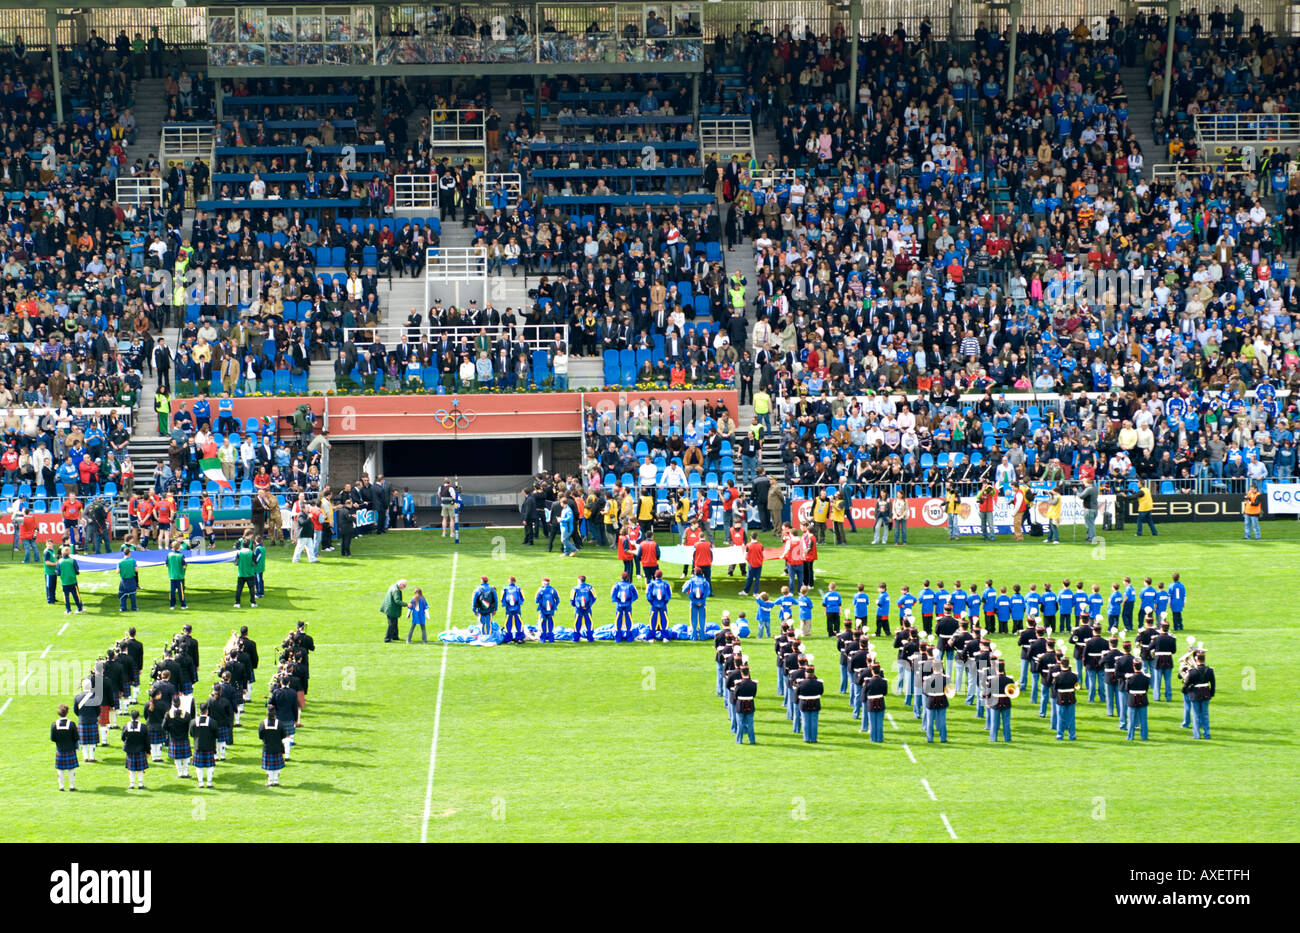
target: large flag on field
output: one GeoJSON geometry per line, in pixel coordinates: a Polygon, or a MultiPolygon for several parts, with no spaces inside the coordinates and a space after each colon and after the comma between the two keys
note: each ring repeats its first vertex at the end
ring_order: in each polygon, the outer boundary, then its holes
{"type": "Polygon", "coordinates": [[[223,473],[221,460],[216,457],[205,457],[200,462],[200,467],[206,478],[217,484],[218,488],[225,489],[233,491],[233,487],[223,473]]]}

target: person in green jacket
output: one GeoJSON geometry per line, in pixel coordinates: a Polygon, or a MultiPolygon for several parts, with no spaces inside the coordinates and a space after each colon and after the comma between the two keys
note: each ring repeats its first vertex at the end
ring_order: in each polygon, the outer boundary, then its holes
{"type": "Polygon", "coordinates": [[[57,592],[56,587],[58,579],[58,563],[59,555],[52,542],[47,542],[43,554],[44,575],[45,583],[45,592],[47,604],[57,604],[57,592]]]}
{"type": "Polygon", "coordinates": [[[158,421],[159,435],[165,438],[169,434],[170,406],[170,398],[166,390],[160,387],[155,391],[154,403],[158,421]]]}
{"type": "Polygon", "coordinates": [[[387,620],[388,625],[386,635],[385,642],[401,642],[398,625],[406,605],[403,595],[403,591],[407,585],[408,581],[404,579],[399,579],[389,588],[381,605],[380,610],[387,620]]]}
{"type": "Polygon", "coordinates": [[[247,585],[252,608],[257,608],[256,572],[254,556],[247,539],[241,539],[237,548],[236,562],[237,574],[237,583],[234,607],[241,608],[240,600],[243,590],[247,585]]]}
{"type": "Polygon", "coordinates": [[[167,555],[166,562],[170,586],[169,609],[176,609],[178,601],[182,610],[188,609],[185,594],[185,576],[187,563],[183,552],[184,542],[179,540],[173,543],[171,552],[167,555]]]}
{"type": "Polygon", "coordinates": [[[118,570],[120,578],[119,589],[119,603],[121,612],[126,612],[129,599],[130,611],[138,611],[137,599],[138,585],[138,572],[131,545],[123,545],[123,558],[118,565],[118,570]]]}
{"type": "Polygon", "coordinates": [[[58,576],[62,589],[65,601],[65,614],[72,614],[71,604],[75,600],[78,613],[84,613],[84,607],[80,598],[78,584],[79,568],[69,545],[64,545],[61,549],[58,565],[58,576]]]}
{"type": "Polygon", "coordinates": [[[260,598],[264,597],[264,574],[266,563],[266,549],[260,537],[254,537],[252,550],[256,580],[256,596],[260,598]]]}

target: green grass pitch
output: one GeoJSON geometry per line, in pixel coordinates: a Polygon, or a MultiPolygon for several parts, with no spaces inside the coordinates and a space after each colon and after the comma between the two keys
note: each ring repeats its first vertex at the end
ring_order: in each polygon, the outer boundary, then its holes
{"type": "MultiPolygon", "coordinates": [[[[1158,540],[1110,531],[1104,548],[1032,541],[949,544],[941,531],[916,533],[908,548],[866,546],[870,533],[851,536],[848,548],[822,547],[818,581],[918,586],[923,577],[1027,584],[1079,579],[1106,589],[1125,574],[1165,579],[1177,569],[1189,589],[1188,631],[1205,640],[1220,690],[1212,706],[1213,741],[1195,743],[1181,725],[1181,699],[1151,706],[1151,741],[1127,743],[1099,705],[1080,706],[1077,743],[1058,743],[1024,696],[1013,704],[1014,744],[992,746],[972,710],[958,703],[949,713],[949,744],[926,745],[919,725],[892,695],[884,745],[867,743],[839,693],[837,658],[816,612],[813,651],[827,688],[818,746],[794,736],[774,694],[771,646],[754,641],[750,649],[759,686],[758,746],[736,746],[715,691],[711,645],[689,643],[475,647],[384,643],[379,604],[386,586],[400,576],[423,588],[430,603],[430,633],[470,623],[469,599],[481,573],[500,586],[513,573],[531,596],[544,574],[566,595],[576,573],[585,572],[603,597],[597,624],[613,620],[606,595],[620,567],[610,552],[590,549],[574,560],[521,544],[519,530],[467,532],[458,550],[436,532],[403,532],[357,542],[351,559],[327,553],[319,564],[290,565],[288,548],[271,549],[263,607],[233,611],[231,565],[191,568],[189,612],[167,611],[165,570],[142,570],[142,612],[118,614],[114,574],[84,574],[87,613],[68,616],[43,602],[39,567],[0,564],[0,841],[300,841],[787,840],[1004,841],[1179,841],[1191,827],[1211,827],[1217,841],[1300,841],[1294,806],[1296,689],[1295,572],[1300,563],[1300,524],[1266,522],[1264,542],[1246,543],[1236,524],[1164,525],[1158,540]],[[211,790],[178,778],[169,762],[151,766],[147,792],[127,792],[118,731],[98,763],[78,768],[79,794],[57,793],[48,727],[66,693],[52,693],[47,679],[70,661],[90,661],[130,623],[138,628],[148,662],[185,621],[193,624],[207,672],[233,626],[248,623],[264,657],[259,699],[271,650],[299,618],[309,619],[316,643],[305,725],[280,789],[265,789],[255,732],[244,725],[211,790]]],[[[709,616],[753,607],[719,569],[709,616]]],[[[1013,638],[1004,638],[1009,672],[1019,669],[1013,638]]],[[[680,595],[669,613],[674,624],[688,617],[680,595]]]]}

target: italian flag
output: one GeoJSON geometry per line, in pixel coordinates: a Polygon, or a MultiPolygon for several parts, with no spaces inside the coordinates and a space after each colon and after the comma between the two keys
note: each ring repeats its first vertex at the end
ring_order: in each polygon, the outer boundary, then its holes
{"type": "Polygon", "coordinates": [[[203,458],[200,462],[201,469],[206,478],[217,484],[217,487],[233,491],[233,487],[223,474],[221,460],[214,456],[203,458]]]}

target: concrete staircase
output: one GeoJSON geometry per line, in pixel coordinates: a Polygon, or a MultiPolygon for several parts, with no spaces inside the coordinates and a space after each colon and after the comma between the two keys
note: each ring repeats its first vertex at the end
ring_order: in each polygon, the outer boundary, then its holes
{"type": "Polygon", "coordinates": [[[1139,142],[1143,156],[1144,177],[1149,181],[1153,176],[1153,169],[1156,164],[1167,160],[1166,151],[1156,143],[1152,131],[1152,125],[1156,104],[1151,99],[1147,85],[1145,71],[1141,68],[1124,68],[1120,73],[1123,86],[1127,95],[1129,115],[1128,124],[1139,142]]]}
{"type": "Polygon", "coordinates": [[[166,103],[163,90],[163,79],[150,78],[136,81],[134,85],[134,105],[132,109],[137,125],[137,135],[135,143],[127,147],[128,162],[133,163],[138,158],[142,159],[158,155],[161,139],[161,128],[166,116],[166,103]]]}

